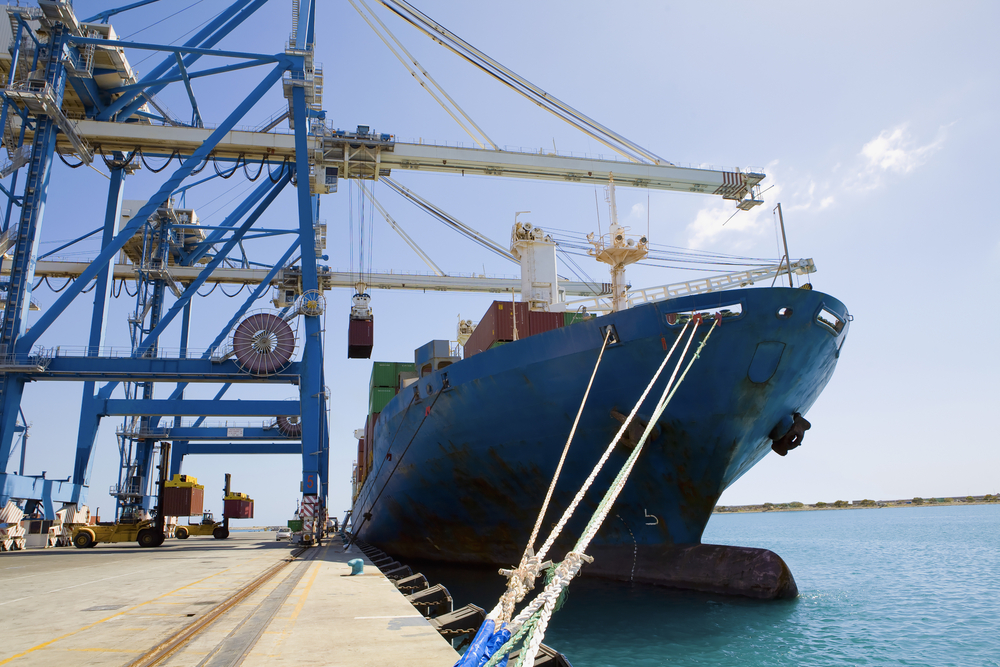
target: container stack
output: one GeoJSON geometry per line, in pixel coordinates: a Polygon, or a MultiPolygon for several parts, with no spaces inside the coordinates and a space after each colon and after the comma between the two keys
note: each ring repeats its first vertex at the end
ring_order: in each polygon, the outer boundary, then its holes
{"type": "Polygon", "coordinates": [[[466,358],[483,351],[514,341],[516,328],[516,340],[562,327],[586,318],[586,314],[576,313],[535,311],[528,310],[528,304],[520,302],[494,301],[483,316],[464,346],[466,358]]]}
{"type": "Polygon", "coordinates": [[[191,476],[178,474],[165,483],[163,503],[163,514],[169,517],[203,515],[204,499],[204,486],[197,484],[197,479],[191,476]]]}
{"type": "Polygon", "coordinates": [[[373,464],[373,456],[374,429],[380,414],[387,404],[398,394],[403,381],[415,377],[414,364],[407,362],[374,362],[371,377],[369,391],[369,408],[364,430],[359,438],[356,483],[359,489],[373,464]]]}
{"type": "Polygon", "coordinates": [[[401,383],[401,377],[414,377],[414,364],[406,362],[374,362],[371,376],[369,392],[369,414],[380,413],[387,404],[399,391],[401,383]]]}
{"type": "Polygon", "coordinates": [[[21,524],[24,514],[20,507],[12,501],[8,502],[0,511],[0,551],[6,551],[21,550],[25,548],[25,532],[21,524]]]}

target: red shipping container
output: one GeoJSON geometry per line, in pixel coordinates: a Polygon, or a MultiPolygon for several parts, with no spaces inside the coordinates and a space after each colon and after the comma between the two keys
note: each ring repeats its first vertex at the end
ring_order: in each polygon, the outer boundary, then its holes
{"type": "Polygon", "coordinates": [[[187,487],[166,487],[164,491],[163,504],[163,515],[180,517],[198,515],[203,514],[204,498],[204,488],[189,486],[187,487]]]}
{"type": "Polygon", "coordinates": [[[471,356],[488,349],[497,341],[514,341],[514,323],[516,318],[518,338],[523,338],[529,336],[528,319],[528,307],[526,303],[494,301],[483,316],[465,346],[465,357],[471,356]]]}
{"type": "Polygon", "coordinates": [[[349,322],[348,347],[348,358],[362,358],[366,359],[370,358],[373,346],[373,319],[355,319],[351,318],[349,322]]]}
{"type": "Polygon", "coordinates": [[[361,438],[358,442],[358,451],[357,460],[358,466],[360,469],[363,461],[364,461],[365,443],[365,438],[361,438]]]}
{"type": "Polygon", "coordinates": [[[226,499],[224,502],[224,516],[231,519],[253,519],[253,509],[254,501],[241,499],[226,499]]]}
{"type": "Polygon", "coordinates": [[[564,326],[564,314],[560,312],[529,311],[528,316],[528,331],[529,335],[534,335],[564,326]]]}

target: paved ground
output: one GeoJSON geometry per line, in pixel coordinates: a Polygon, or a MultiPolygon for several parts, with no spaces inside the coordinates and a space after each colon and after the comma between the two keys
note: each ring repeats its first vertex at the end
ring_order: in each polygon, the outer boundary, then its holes
{"type": "MultiPolygon", "coordinates": [[[[219,604],[259,574],[288,556],[289,545],[273,540],[273,532],[235,533],[228,541],[193,537],[183,542],[171,539],[159,549],[142,549],[133,544],[100,545],[92,549],[61,548],[0,554],[0,616],[3,620],[0,665],[126,665],[219,604]]],[[[199,634],[190,644],[163,663],[170,666],[273,665],[296,664],[370,666],[404,665],[449,667],[458,659],[455,651],[355,548],[345,554],[339,539],[311,550],[199,634]],[[360,557],[366,561],[365,574],[351,577],[346,561],[360,557]]]]}

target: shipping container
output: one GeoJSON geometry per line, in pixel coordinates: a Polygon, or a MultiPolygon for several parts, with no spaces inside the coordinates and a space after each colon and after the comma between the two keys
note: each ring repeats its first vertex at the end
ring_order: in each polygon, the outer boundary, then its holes
{"type": "Polygon", "coordinates": [[[370,388],[381,387],[394,387],[397,374],[397,362],[382,362],[376,361],[373,365],[370,383],[370,388]]]}
{"type": "Polygon", "coordinates": [[[564,326],[564,313],[558,312],[528,311],[528,335],[535,335],[549,331],[564,326]]]}
{"type": "Polygon", "coordinates": [[[350,319],[349,323],[348,346],[348,358],[370,358],[373,345],[373,320],[350,319]]]}
{"type": "Polygon", "coordinates": [[[565,314],[560,312],[530,311],[526,303],[518,302],[514,303],[508,302],[494,301],[482,318],[465,345],[465,358],[477,353],[514,340],[514,321],[516,312],[517,338],[519,339],[563,327],[566,321],[565,314]]]}
{"type": "Polygon", "coordinates": [[[564,326],[568,326],[572,324],[594,318],[595,314],[591,313],[573,312],[563,312],[564,322],[564,326]]]}
{"type": "Polygon", "coordinates": [[[369,413],[380,413],[392,398],[396,397],[397,389],[391,385],[387,387],[375,387],[371,388],[369,400],[369,413]]]}
{"type": "Polygon", "coordinates": [[[201,515],[203,511],[204,501],[204,486],[189,485],[191,486],[168,486],[164,488],[162,512],[164,516],[174,516],[179,517],[201,515]]]}
{"type": "Polygon", "coordinates": [[[252,519],[254,515],[253,511],[254,503],[253,499],[243,498],[232,498],[228,497],[224,499],[224,517],[231,519],[252,519]]]}

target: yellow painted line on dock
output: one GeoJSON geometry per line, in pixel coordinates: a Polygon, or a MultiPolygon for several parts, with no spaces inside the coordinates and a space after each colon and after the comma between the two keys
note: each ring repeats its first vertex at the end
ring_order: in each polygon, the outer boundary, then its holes
{"type": "Polygon", "coordinates": [[[302,609],[312,587],[317,577],[319,570],[318,563],[314,561],[311,565],[312,571],[310,578],[303,591],[299,596],[299,600],[292,612],[288,620],[294,623],[302,609]]]}
{"type": "MultiPolygon", "coordinates": [[[[5,665],[17,659],[49,646],[63,639],[67,638],[94,627],[100,624],[166,597],[241,566],[234,566],[213,574],[152,599],[111,615],[105,618],[35,646],[1,661],[0,665],[5,665]]],[[[245,565],[264,557],[259,556],[241,565],[245,565]]]]}

